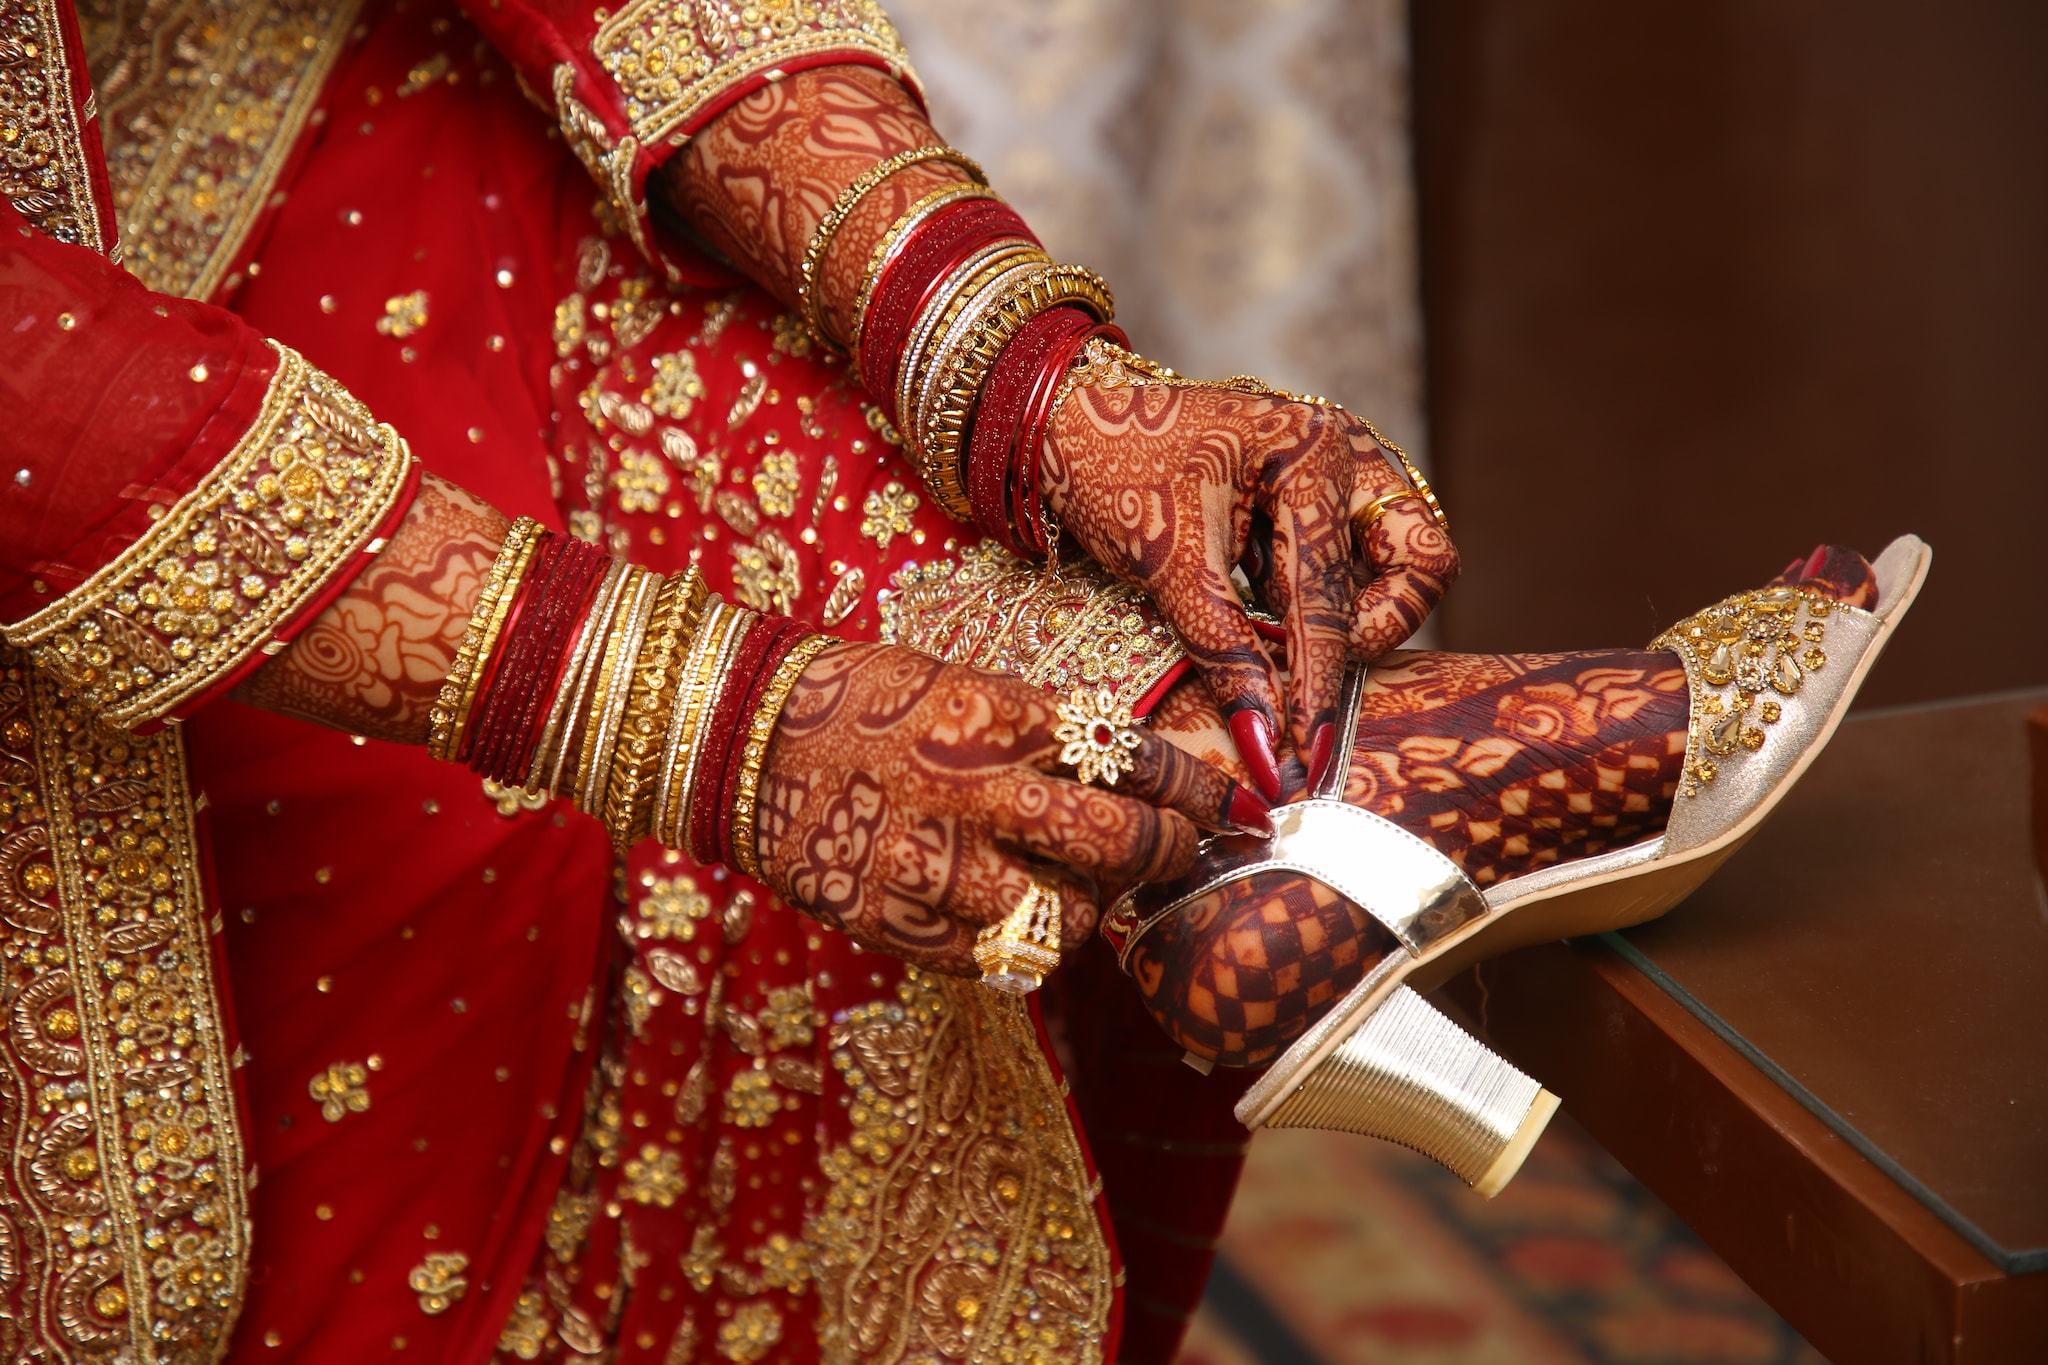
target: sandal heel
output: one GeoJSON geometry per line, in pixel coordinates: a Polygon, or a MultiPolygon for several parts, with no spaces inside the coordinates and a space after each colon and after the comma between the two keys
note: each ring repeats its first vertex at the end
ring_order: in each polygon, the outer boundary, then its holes
{"type": "Polygon", "coordinates": [[[1262,1126],[1316,1128],[1381,1138],[1415,1150],[1445,1166],[1489,1199],[1509,1182],[1559,1105],[1558,1098],[1472,1037],[1405,985],[1393,991],[1350,1038],[1333,1050],[1271,1114],[1262,1126]]]}

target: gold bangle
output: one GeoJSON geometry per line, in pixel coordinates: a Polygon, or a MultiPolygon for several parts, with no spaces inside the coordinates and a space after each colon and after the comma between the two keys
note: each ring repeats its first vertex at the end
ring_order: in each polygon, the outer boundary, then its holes
{"type": "Polygon", "coordinates": [[[522,517],[513,522],[483,582],[449,672],[430,711],[429,753],[436,758],[453,761],[469,718],[481,680],[483,662],[489,658],[516,595],[518,583],[530,561],[541,527],[532,517],[522,517]]]}
{"type": "Polygon", "coordinates": [[[996,200],[1000,197],[983,185],[954,183],[935,189],[919,199],[886,230],[875,246],[865,269],[854,307],[851,335],[847,347],[855,374],[860,372],[861,344],[867,316],[882,275],[894,258],[899,248],[925,223],[952,204],[969,200],[996,200]]]}
{"type": "Polygon", "coordinates": [[[834,236],[867,195],[899,171],[923,162],[944,161],[961,167],[980,185],[988,184],[982,168],[962,152],[947,146],[925,146],[899,153],[870,166],[840,192],[811,233],[801,265],[797,289],[799,313],[808,332],[819,345],[834,350],[844,349],[829,338],[822,313],[822,304],[817,293],[817,276],[834,236]]]}
{"type": "Polygon", "coordinates": [[[936,361],[918,421],[927,485],[936,504],[959,520],[970,520],[972,514],[963,479],[964,442],[984,381],[1004,348],[1031,320],[1056,307],[1079,304],[1105,323],[1113,318],[1114,301],[1106,283],[1091,271],[1073,265],[1047,265],[1006,284],[965,318],[936,361]]]}
{"type": "Polygon", "coordinates": [[[592,675],[592,659],[599,656],[628,566],[625,560],[613,559],[593,596],[592,605],[572,648],[538,745],[526,786],[528,794],[560,795],[562,770],[572,753],[592,675]]]}
{"type": "Polygon", "coordinates": [[[687,834],[692,790],[701,760],[710,708],[732,649],[757,617],[754,613],[718,600],[708,612],[683,669],[683,676],[669,719],[668,740],[657,804],[656,832],[665,847],[687,851],[687,834]]]}
{"type": "Polygon", "coordinates": [[[705,752],[718,702],[730,682],[731,664],[746,636],[764,619],[757,614],[734,608],[734,624],[717,643],[702,676],[692,718],[692,729],[679,797],[675,846],[702,862],[716,861],[715,856],[701,856],[691,843],[690,834],[697,800],[711,794],[699,791],[705,752]]]}
{"type": "Polygon", "coordinates": [[[756,821],[759,781],[767,752],[786,701],[803,672],[821,651],[837,642],[832,636],[810,635],[802,638],[785,658],[770,681],[749,724],[748,736],[742,752],[734,805],[731,812],[731,842],[738,871],[758,879],[760,874],[756,821]]]}
{"type": "Polygon", "coordinates": [[[610,627],[594,681],[577,774],[577,807],[602,820],[618,726],[622,718],[632,661],[636,658],[640,634],[663,578],[636,564],[633,582],[624,590],[610,627]]]}
{"type": "Polygon", "coordinates": [[[652,811],[652,833],[666,847],[673,847],[668,836],[673,825],[679,770],[685,754],[689,715],[697,677],[704,665],[704,656],[711,647],[723,619],[732,610],[720,595],[712,594],[688,648],[678,665],[678,682],[665,719],[664,746],[658,769],[652,811]]]}
{"type": "Polygon", "coordinates": [[[677,664],[694,637],[706,595],[700,571],[693,565],[685,574],[668,579],[657,596],[646,636],[633,664],[627,699],[607,785],[604,822],[621,853],[649,833],[649,779],[659,756],[667,709],[673,698],[680,673],[677,664]]]}
{"type": "Polygon", "coordinates": [[[958,311],[987,280],[1026,262],[1051,260],[1044,252],[1023,238],[1002,239],[974,252],[946,278],[910,329],[900,357],[895,393],[898,428],[914,451],[917,447],[910,426],[915,417],[914,400],[933,339],[942,333],[958,311]]]}

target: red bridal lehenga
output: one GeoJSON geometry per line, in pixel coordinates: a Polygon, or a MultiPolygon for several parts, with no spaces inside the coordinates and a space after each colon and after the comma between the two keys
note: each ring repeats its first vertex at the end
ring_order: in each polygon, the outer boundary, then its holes
{"type": "MultiPolygon", "coordinates": [[[[223,694],[289,647],[280,687],[436,686],[434,744],[461,755],[475,702],[479,770],[558,780],[571,747],[595,776],[577,795],[626,845],[650,818],[669,842],[754,856],[755,787],[789,687],[822,643],[796,621],[1098,695],[1105,745],[1185,669],[1179,645],[1136,593],[1083,564],[1030,565],[932,505],[965,499],[977,526],[1036,503],[1035,454],[1058,392],[1181,381],[1111,346],[1106,301],[1085,271],[1017,263],[1014,214],[961,200],[948,235],[874,254],[874,314],[908,330],[871,352],[924,386],[910,414],[928,476],[949,420],[951,485],[914,471],[902,437],[799,318],[655,221],[642,186],[663,158],[747,92],[810,66],[860,63],[911,80],[893,30],[871,0],[0,0],[0,1344],[11,1360],[1170,1361],[1206,1276],[1246,1142],[1246,1125],[1339,1127],[1430,1151],[1484,1191],[1510,1175],[1557,1101],[1433,1014],[1417,993],[1476,955],[1667,909],[1741,843],[1835,725],[1926,572],[1927,551],[1903,537],[1874,564],[1829,550],[1673,628],[1653,651],[1521,658],[1413,656],[1349,678],[1349,782],[1288,804],[1272,840],[1211,840],[1188,881],[1139,891],[1028,1000],[920,971],[791,911],[758,882],[645,839],[616,856],[604,826],[523,788],[480,783],[427,752],[287,720],[223,694]],[[385,597],[378,634],[301,633],[386,548],[428,471],[521,520],[488,568],[385,597]],[[1477,1076],[1504,1078],[1425,1142],[1413,1121],[1477,1076]],[[438,634],[453,603],[474,604],[452,671],[438,634]],[[781,620],[744,643],[730,600],[781,620]],[[1264,1074],[1183,1068],[1181,1046],[1264,1074]]],[[[1223,724],[1195,688],[1163,710],[1181,742],[1223,724]]],[[[1407,483],[1356,514],[1362,536],[1407,483]]]]}
{"type": "Polygon", "coordinates": [[[910,970],[779,906],[760,885],[647,844],[616,863],[597,824],[427,757],[214,699],[312,618],[402,515],[419,476],[394,428],[433,470],[500,506],[665,570],[694,564],[728,597],[862,639],[888,635],[1069,687],[1082,679],[1145,695],[1176,668],[1176,649],[1119,588],[1047,577],[979,546],[930,505],[885,419],[769,297],[661,241],[635,204],[654,147],[776,71],[836,60],[903,69],[888,22],[868,3],[537,5],[305,0],[157,5],[0,2],[0,179],[16,231],[112,252],[150,289],[218,303],[320,367],[221,338],[171,309],[164,339],[136,338],[123,393],[69,392],[60,349],[21,353],[5,399],[64,460],[10,459],[1,617],[12,625],[0,698],[0,881],[8,1007],[0,1114],[12,1158],[0,1183],[0,1344],[15,1360],[420,1359],[1098,1361],[1168,1359],[1203,1281],[1246,1136],[1228,1111],[1241,1087],[1187,1072],[1122,981],[1076,961],[1055,985],[1098,1013],[1072,1094],[1032,1005],[910,970]],[[312,433],[332,459],[236,459],[255,429],[312,433]],[[81,695],[64,670],[114,659],[134,672],[113,697],[81,695]],[[165,552],[161,518],[210,487],[215,509],[165,552]],[[139,596],[185,633],[150,637],[124,618],[139,596]],[[177,444],[179,460],[140,468],[141,452],[177,444]]]}

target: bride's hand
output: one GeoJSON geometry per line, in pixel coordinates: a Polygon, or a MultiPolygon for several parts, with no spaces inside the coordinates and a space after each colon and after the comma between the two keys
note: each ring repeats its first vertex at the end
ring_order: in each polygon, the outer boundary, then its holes
{"type": "MultiPolygon", "coordinates": [[[[1284,732],[1312,787],[1329,761],[1346,652],[1377,660],[1417,629],[1459,572],[1457,552],[1419,495],[1400,496],[1411,487],[1364,424],[1343,410],[1219,387],[1146,384],[1132,387],[1079,387],[1060,405],[1041,454],[1041,487],[1064,532],[1115,575],[1143,587],[1180,636],[1228,722],[1256,783],[1275,801],[1283,794],[1277,740],[1284,732]],[[1243,555],[1256,516],[1271,521],[1272,563],[1261,568],[1272,608],[1284,617],[1291,690],[1284,693],[1278,671],[1257,638],[1228,576],[1243,555]],[[1362,516],[1362,544],[1352,517],[1362,516]]],[[[1297,791],[1304,775],[1290,766],[1286,795],[1297,791]]]]}
{"type": "Polygon", "coordinates": [[[862,945],[952,975],[975,974],[971,952],[977,930],[1002,919],[1024,898],[1034,878],[1055,886],[1061,895],[1066,945],[1077,945],[1093,930],[1103,901],[1131,881],[1171,876],[1188,868],[1202,829],[1224,829],[1237,784],[1220,771],[1142,730],[1134,768],[1110,789],[1073,782],[1060,760],[1055,697],[1018,679],[939,661],[903,647],[838,643],[811,662],[788,699],[764,764],[757,819],[763,879],[791,904],[846,931],[862,945]]]}

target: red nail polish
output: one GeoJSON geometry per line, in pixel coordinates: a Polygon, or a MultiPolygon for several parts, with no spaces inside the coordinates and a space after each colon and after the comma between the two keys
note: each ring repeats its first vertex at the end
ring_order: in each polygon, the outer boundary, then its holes
{"type": "Polygon", "coordinates": [[[1325,722],[1315,730],[1311,741],[1308,785],[1311,792],[1319,791],[1333,756],[1335,733],[1334,722],[1325,722]]]}
{"type": "Polygon", "coordinates": [[[1256,785],[1269,801],[1277,801],[1281,794],[1281,784],[1271,727],[1263,715],[1250,707],[1230,715],[1228,725],[1240,754],[1256,785]]]}
{"type": "Polygon", "coordinates": [[[1269,806],[1253,790],[1235,783],[1227,807],[1227,819],[1236,828],[1269,836],[1274,832],[1269,806]]]}
{"type": "Polygon", "coordinates": [[[1817,547],[1806,560],[1798,577],[1803,581],[1811,579],[1819,575],[1826,566],[1828,557],[1828,546],[1822,545],[1817,547]]]}

